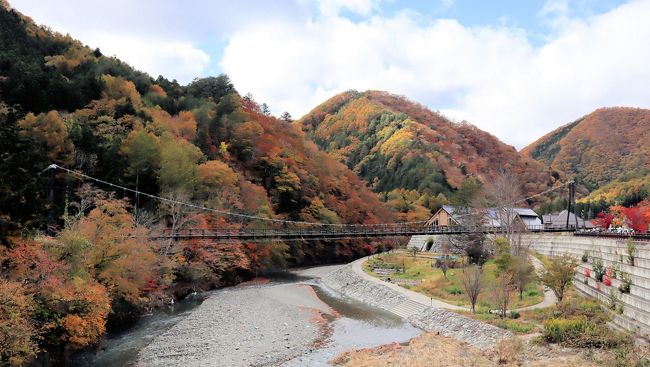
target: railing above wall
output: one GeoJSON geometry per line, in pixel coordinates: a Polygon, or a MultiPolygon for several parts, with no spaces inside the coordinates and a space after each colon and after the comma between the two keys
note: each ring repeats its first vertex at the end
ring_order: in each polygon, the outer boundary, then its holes
{"type": "Polygon", "coordinates": [[[613,238],[620,239],[631,239],[639,241],[650,241],[650,233],[646,232],[647,233],[638,233],[630,234],[611,232],[602,232],[586,230],[582,231],[583,230],[574,232],[574,236],[593,237],[613,238]]]}

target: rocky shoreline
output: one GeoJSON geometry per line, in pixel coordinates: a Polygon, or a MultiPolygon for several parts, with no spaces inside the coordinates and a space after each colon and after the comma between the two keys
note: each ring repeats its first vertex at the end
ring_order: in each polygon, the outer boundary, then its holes
{"type": "Polygon", "coordinates": [[[236,367],[255,366],[273,366],[310,351],[323,336],[322,323],[319,323],[320,312],[328,313],[329,307],[317,299],[308,286],[294,284],[259,287],[237,287],[217,292],[206,300],[186,318],[157,338],[140,352],[136,366],[228,366],[236,367]],[[280,300],[286,296],[287,301],[280,300]]]}
{"type": "MultiPolygon", "coordinates": [[[[434,307],[423,307],[422,311],[415,313],[407,318],[414,325],[428,332],[435,332],[461,341],[483,350],[489,349],[495,346],[500,340],[512,337],[512,333],[492,325],[468,318],[456,313],[434,307]]],[[[408,301],[408,297],[390,288],[366,279],[353,270],[353,264],[348,264],[324,276],[321,280],[327,286],[349,297],[388,311],[392,311],[401,304],[408,301]]]]}
{"type": "MultiPolygon", "coordinates": [[[[305,284],[294,283],[273,285],[235,287],[215,292],[187,317],[155,339],[139,353],[136,366],[230,366],[234,367],[257,366],[275,366],[308,353],[319,345],[327,334],[327,327],[321,316],[325,314],[336,318],[336,312],[318,298],[311,287],[305,284]]],[[[411,315],[407,319],[413,325],[426,331],[439,333],[484,350],[492,348],[498,341],[513,336],[509,331],[442,309],[423,306],[422,310],[411,315]]],[[[407,296],[382,284],[365,279],[349,265],[306,269],[302,275],[320,278],[323,285],[352,299],[393,313],[397,307],[410,300],[407,296]]]]}

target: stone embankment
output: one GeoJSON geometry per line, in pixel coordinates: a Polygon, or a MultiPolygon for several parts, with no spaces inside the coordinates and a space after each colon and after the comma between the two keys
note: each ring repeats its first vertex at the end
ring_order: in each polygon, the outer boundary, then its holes
{"type": "Polygon", "coordinates": [[[437,308],[425,306],[386,286],[366,279],[353,270],[353,263],[342,267],[324,276],[321,280],[327,286],[349,297],[391,312],[406,318],[414,325],[430,332],[437,332],[445,336],[451,337],[481,349],[489,349],[502,339],[512,337],[511,333],[498,327],[465,317],[456,313],[437,308]]]}
{"type": "Polygon", "coordinates": [[[635,242],[634,263],[630,262],[627,246],[627,240],[607,238],[575,236],[569,233],[536,233],[523,236],[524,243],[533,250],[546,256],[559,256],[567,253],[579,260],[578,270],[573,283],[578,290],[586,295],[600,300],[606,304],[611,304],[615,299],[616,307],[623,313],[614,316],[613,322],[616,326],[626,329],[646,338],[650,336],[650,243],[644,242],[635,242]],[[595,259],[602,261],[604,266],[617,269],[618,277],[612,280],[611,287],[596,281],[593,267],[595,259]],[[631,281],[629,293],[622,293],[619,289],[621,282],[620,276],[622,272],[626,273],[631,281]],[[587,261],[582,263],[582,256],[587,254],[587,261]],[[590,277],[584,275],[589,269],[590,277]]]}

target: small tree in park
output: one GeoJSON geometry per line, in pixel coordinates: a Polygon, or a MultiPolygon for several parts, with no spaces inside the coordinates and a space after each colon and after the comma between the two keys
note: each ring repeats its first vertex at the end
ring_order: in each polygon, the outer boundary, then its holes
{"type": "Polygon", "coordinates": [[[565,254],[559,257],[551,258],[547,267],[542,277],[542,282],[547,286],[552,289],[557,297],[559,302],[562,302],[565,292],[565,291],[572,281],[577,265],[577,261],[572,256],[565,254]]]}
{"type": "Polygon", "coordinates": [[[475,313],[475,306],[477,302],[479,296],[482,289],[482,283],[483,277],[482,270],[479,266],[473,265],[464,268],[460,276],[461,282],[465,292],[467,295],[471,305],[472,312],[475,313]]]}
{"type": "Polygon", "coordinates": [[[510,265],[510,272],[512,276],[512,283],[519,294],[519,299],[522,300],[523,298],[523,293],[527,284],[535,277],[534,268],[533,266],[525,256],[514,256],[510,265]]]}
{"type": "Polygon", "coordinates": [[[503,272],[496,278],[495,283],[493,289],[493,297],[498,311],[501,318],[505,318],[508,308],[511,293],[515,288],[513,281],[513,274],[510,272],[503,272]]]}

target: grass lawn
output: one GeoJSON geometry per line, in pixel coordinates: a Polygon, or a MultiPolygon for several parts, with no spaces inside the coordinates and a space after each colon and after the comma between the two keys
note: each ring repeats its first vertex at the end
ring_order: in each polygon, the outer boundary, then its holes
{"type": "Polygon", "coordinates": [[[488,313],[483,310],[474,314],[470,312],[460,312],[464,315],[511,331],[516,334],[526,334],[534,332],[542,332],[544,322],[560,317],[568,317],[585,316],[591,321],[597,324],[606,324],[614,313],[605,309],[598,301],[586,298],[578,294],[572,287],[565,294],[565,299],[562,305],[555,305],[545,308],[522,311],[518,313],[518,317],[515,319],[510,318],[502,319],[497,315],[488,313]]]}
{"type": "MultiPolygon", "coordinates": [[[[405,287],[451,304],[462,306],[469,306],[469,302],[464,292],[460,278],[461,269],[449,269],[445,278],[441,270],[435,267],[434,254],[418,254],[414,260],[412,254],[402,251],[397,251],[376,256],[365,262],[362,266],[366,272],[376,277],[383,277],[371,271],[373,267],[405,269],[404,273],[397,273],[390,275],[391,279],[400,279],[418,281],[416,285],[405,287]]],[[[484,266],[483,290],[479,297],[477,305],[479,309],[491,309],[495,308],[492,303],[491,290],[495,283],[497,266],[491,259],[484,266]]],[[[515,291],[511,296],[509,308],[512,309],[524,307],[536,304],[543,300],[543,292],[538,280],[533,280],[527,285],[521,301],[515,291]]]]}

